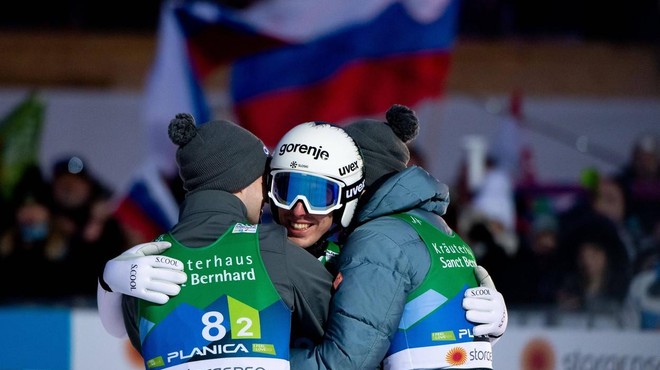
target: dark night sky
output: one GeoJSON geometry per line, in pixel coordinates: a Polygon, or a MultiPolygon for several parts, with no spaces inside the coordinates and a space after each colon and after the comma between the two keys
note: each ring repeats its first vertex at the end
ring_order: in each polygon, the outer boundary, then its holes
{"type": "MultiPolygon", "coordinates": [[[[610,0],[551,0],[531,1],[521,0],[462,0],[459,28],[461,36],[486,38],[530,37],[553,38],[570,38],[619,42],[658,42],[660,38],[660,3],[656,0],[637,0],[623,3],[610,0]]],[[[58,1],[47,1],[23,0],[19,1],[7,1],[0,3],[0,30],[60,30],[104,32],[155,32],[158,20],[159,8],[163,0],[152,0],[99,2],[78,0],[58,1]]],[[[243,6],[260,0],[218,0],[232,6],[243,6]]]]}

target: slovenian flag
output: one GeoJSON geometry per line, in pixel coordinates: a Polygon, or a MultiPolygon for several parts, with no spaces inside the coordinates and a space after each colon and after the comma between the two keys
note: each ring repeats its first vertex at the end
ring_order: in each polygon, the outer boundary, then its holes
{"type": "MultiPolygon", "coordinates": [[[[326,32],[310,39],[237,60],[231,68],[231,96],[234,103],[234,110],[240,122],[270,145],[275,145],[288,129],[299,123],[312,120],[322,120],[338,123],[360,117],[380,115],[395,103],[413,106],[425,99],[438,97],[442,94],[450,62],[450,52],[454,39],[458,1],[339,1],[344,8],[318,14],[318,18],[336,17],[334,27],[328,27],[326,32]],[[354,19],[347,16],[354,11],[364,16],[354,19]],[[357,8],[372,5],[368,12],[357,8]]],[[[314,23],[301,22],[301,26],[315,27],[314,23]]]]}
{"type": "Polygon", "coordinates": [[[233,7],[227,2],[191,1],[176,3],[164,3],[159,34],[157,57],[149,88],[148,105],[152,117],[159,116],[160,132],[158,136],[167,140],[163,127],[176,113],[185,111],[193,114],[200,123],[212,117],[204,92],[209,77],[223,67],[228,69],[228,89],[233,114],[238,123],[249,129],[272,147],[289,128],[304,121],[319,120],[341,123],[354,118],[380,115],[395,102],[413,107],[425,99],[437,98],[443,94],[457,28],[459,0],[343,0],[321,1],[261,0],[245,2],[233,7]]]}

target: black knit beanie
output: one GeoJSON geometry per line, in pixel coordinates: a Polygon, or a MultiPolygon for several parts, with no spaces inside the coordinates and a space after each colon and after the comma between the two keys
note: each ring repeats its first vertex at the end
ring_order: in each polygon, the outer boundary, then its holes
{"type": "Polygon", "coordinates": [[[412,141],[419,132],[419,123],[414,111],[405,106],[396,104],[389,108],[386,114],[386,121],[371,119],[359,120],[344,127],[346,131],[355,141],[360,148],[364,159],[366,186],[368,187],[385,175],[405,169],[410,159],[410,154],[406,144],[412,141]]]}
{"type": "Polygon", "coordinates": [[[179,146],[176,153],[176,159],[184,189],[189,193],[199,190],[212,189],[234,193],[245,188],[264,174],[269,153],[262,141],[249,131],[234,123],[224,120],[210,121],[197,127],[191,114],[179,113],[169,124],[168,133],[172,142],[179,146]]]}

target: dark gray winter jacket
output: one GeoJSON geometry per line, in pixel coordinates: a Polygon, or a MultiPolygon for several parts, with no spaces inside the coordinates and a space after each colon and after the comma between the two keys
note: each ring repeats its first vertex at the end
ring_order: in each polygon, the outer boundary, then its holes
{"type": "MultiPolygon", "coordinates": [[[[258,228],[261,254],[265,267],[278,292],[292,311],[292,343],[303,337],[317,343],[323,335],[323,326],[326,321],[331,293],[332,276],[327,270],[314,256],[288,240],[285,227],[275,224],[264,224],[258,228]]],[[[186,246],[195,247],[205,246],[217,240],[230,226],[237,222],[247,222],[247,210],[239,198],[227,192],[216,190],[202,190],[188,194],[180,209],[179,221],[172,229],[173,237],[186,246]]],[[[125,326],[132,344],[139,350],[140,346],[135,298],[128,296],[123,297],[123,307],[125,326]]]]}

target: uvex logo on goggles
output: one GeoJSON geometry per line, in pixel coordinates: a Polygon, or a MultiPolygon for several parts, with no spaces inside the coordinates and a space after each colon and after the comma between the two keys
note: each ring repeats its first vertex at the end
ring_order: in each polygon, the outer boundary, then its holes
{"type": "Polygon", "coordinates": [[[329,152],[322,149],[322,146],[317,147],[304,144],[297,144],[291,143],[287,144],[281,145],[279,149],[279,155],[283,155],[288,152],[293,153],[307,154],[311,156],[315,159],[329,160],[329,152]]]}
{"type": "Polygon", "coordinates": [[[345,189],[345,197],[346,201],[348,201],[358,197],[362,192],[364,189],[366,180],[363,178],[361,181],[345,189]]]}

